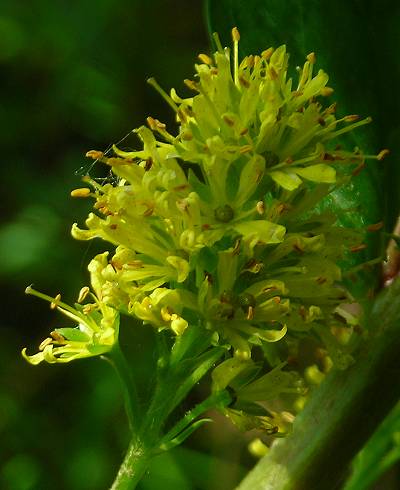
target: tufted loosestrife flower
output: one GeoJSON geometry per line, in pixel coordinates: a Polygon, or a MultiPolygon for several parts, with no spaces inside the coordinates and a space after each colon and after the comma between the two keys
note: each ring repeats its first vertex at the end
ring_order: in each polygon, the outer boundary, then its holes
{"type": "Polygon", "coordinates": [[[215,395],[227,389],[234,394],[234,402],[223,410],[241,429],[262,428],[271,434],[284,432],[294,416],[286,410],[295,410],[297,397],[303,400],[309,386],[321,381],[332,365],[344,370],[352,361],[352,332],[360,319],[345,306],[356,302],[343,281],[342,260],[363,249],[367,229],[349,229],[338,224],[338,217],[324,205],[325,199],[359,173],[367,159],[381,159],[385,150],[377,156],[364,155],[360,149],[347,150],[338,145],[338,137],[371,121],[354,115],[335,118],[336,105],[323,102],[333,91],[328,85],[328,76],[322,69],[315,72],[316,56],[309,53],[296,81],[288,77],[288,56],[285,46],[267,49],[258,55],[238,59],[239,32],[234,28],[233,33],[233,55],[216,40],[219,50],[211,57],[201,53],[194,80],[184,80],[192,95],[180,96],[173,88],[168,95],[153,78],[148,80],[175,112],[178,130],[170,133],[164,124],[151,116],[136,132],[142,148],[135,150],[113,147],[112,155],[93,150],[86,155],[110,166],[115,182],[100,183],[88,176],[83,179],[87,187],[74,190],[71,196],[93,198],[94,206],[83,227],[73,224],[72,237],[82,240],[100,238],[112,244],[116,251],[96,256],[89,265],[94,303],[74,308],[32,290],[27,291],[49,300],[79,326],[55,330],[41,345],[39,354],[23,356],[30,362],[64,362],[105,353],[117,343],[119,313],[133,316],[176,341],[171,353],[190,344],[193,332],[199,330],[208,336],[207,349],[224,349],[224,359],[212,371],[212,390],[215,395]],[[339,333],[345,328],[347,338],[339,333]]]}

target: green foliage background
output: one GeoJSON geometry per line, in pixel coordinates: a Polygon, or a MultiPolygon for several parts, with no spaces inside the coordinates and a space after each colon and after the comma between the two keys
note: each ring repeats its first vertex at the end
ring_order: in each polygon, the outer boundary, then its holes
{"type": "MultiPolygon", "coordinates": [[[[89,258],[105,246],[74,242],[68,232],[73,221],[83,222],[90,203],[69,198],[70,190],[80,185],[80,175],[91,167],[83,154],[90,149],[103,149],[143,123],[148,114],[172,125],[171,112],[144,80],[152,75],[164,86],[184,90],[182,80],[191,76],[196,53],[210,52],[201,1],[167,0],[83,0],[76,2],[37,0],[26,2],[3,0],[0,12],[0,81],[1,95],[0,122],[4,169],[1,176],[2,218],[0,229],[1,336],[0,349],[0,488],[7,490],[103,490],[111,483],[127,443],[127,427],[118,382],[107,365],[100,360],[88,360],[65,366],[41,366],[34,368],[24,363],[18,352],[23,346],[38,343],[50,329],[59,326],[60,318],[39,301],[22,293],[29,282],[51,295],[60,291],[71,302],[87,280],[86,267],[89,258]]],[[[338,76],[331,82],[340,100],[347,94],[344,111],[372,114],[376,121],[368,136],[374,152],[387,145],[394,154],[385,169],[371,177],[376,186],[378,199],[370,191],[364,196],[372,213],[380,213],[381,202],[386,202],[389,228],[399,204],[397,155],[399,134],[395,101],[400,66],[393,55],[400,44],[395,19],[400,17],[395,2],[329,2],[320,18],[313,11],[319,2],[311,1],[304,12],[297,1],[222,0],[209,2],[211,18],[226,45],[230,42],[228,31],[235,24],[242,30],[241,47],[244,53],[287,42],[293,59],[300,65],[308,51],[317,51],[319,66],[338,76]],[[266,5],[274,7],[275,17],[267,14],[266,5]]],[[[238,461],[250,466],[253,462],[246,449],[246,440],[222,419],[191,437],[187,446],[155,460],[140,489],[225,490],[232,489],[244,472],[238,461]]],[[[136,376],[152,368],[152,336],[149,330],[133,324],[124,329],[122,343],[135,345],[130,352],[131,363],[141,367],[136,376]]],[[[91,175],[100,176],[104,169],[94,168],[91,175]]],[[[125,145],[133,147],[135,139],[127,139],[125,145]]]]}

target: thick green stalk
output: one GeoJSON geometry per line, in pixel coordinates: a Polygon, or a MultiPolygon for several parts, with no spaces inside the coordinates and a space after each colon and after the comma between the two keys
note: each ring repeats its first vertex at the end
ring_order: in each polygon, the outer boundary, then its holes
{"type": "Polygon", "coordinates": [[[276,441],[269,452],[246,477],[237,490],[325,490],[338,489],[345,478],[349,462],[361,448],[400,397],[400,309],[400,279],[394,284],[380,295],[374,305],[370,319],[370,336],[359,355],[356,363],[345,371],[332,371],[313,394],[304,410],[296,419],[292,435],[285,439],[276,441]]]}
{"type": "Polygon", "coordinates": [[[151,457],[148,450],[136,440],[135,436],[129,446],[128,450],[119,470],[116,478],[110,490],[134,490],[147,469],[151,457]]]}

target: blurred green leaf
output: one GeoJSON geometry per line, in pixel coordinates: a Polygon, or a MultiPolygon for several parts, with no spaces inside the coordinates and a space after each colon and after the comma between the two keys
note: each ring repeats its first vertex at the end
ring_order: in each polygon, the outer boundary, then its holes
{"type": "Polygon", "coordinates": [[[391,412],[374,433],[365,446],[355,458],[353,462],[353,470],[352,474],[344,486],[343,490],[366,490],[370,488],[373,483],[400,459],[400,404],[398,404],[391,412]]]}

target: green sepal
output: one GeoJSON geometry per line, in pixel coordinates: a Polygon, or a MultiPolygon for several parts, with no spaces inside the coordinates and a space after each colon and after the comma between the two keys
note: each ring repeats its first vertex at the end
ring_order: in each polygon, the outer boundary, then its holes
{"type": "Polygon", "coordinates": [[[78,328],[71,328],[67,327],[65,328],[61,328],[55,329],[55,332],[59,333],[61,335],[67,340],[77,342],[88,342],[90,339],[89,335],[82,331],[78,328]]]}

